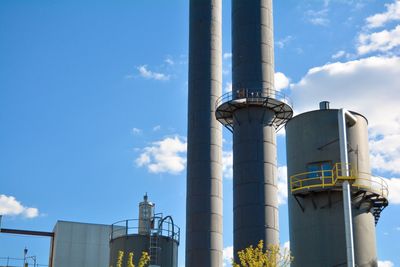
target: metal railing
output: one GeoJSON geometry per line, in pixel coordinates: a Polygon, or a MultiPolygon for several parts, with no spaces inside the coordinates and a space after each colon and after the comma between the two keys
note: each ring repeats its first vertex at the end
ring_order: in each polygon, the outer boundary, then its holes
{"type": "MultiPolygon", "coordinates": [[[[165,220],[161,217],[153,217],[151,224],[151,229],[149,229],[148,234],[152,233],[156,233],[160,236],[168,237],[175,240],[179,243],[180,237],[180,228],[171,221],[165,220]]],[[[111,229],[110,240],[123,236],[131,235],[135,234],[139,234],[139,219],[130,219],[126,220],[119,221],[111,225],[111,229]]]]}
{"type": "Polygon", "coordinates": [[[336,163],[332,170],[323,170],[299,173],[290,177],[290,188],[292,194],[301,191],[307,190],[312,191],[312,189],[321,189],[339,187],[344,180],[350,181],[351,187],[361,189],[375,193],[387,198],[388,194],[388,188],[387,184],[383,179],[378,177],[368,178],[361,178],[351,166],[352,164],[336,163]]]}
{"type": "Polygon", "coordinates": [[[288,96],[282,92],[271,89],[268,89],[260,91],[259,89],[250,89],[246,88],[228,92],[224,94],[218,98],[215,104],[216,109],[222,104],[233,100],[246,99],[252,103],[262,103],[268,98],[273,98],[285,103],[293,108],[292,102],[288,96]]]}

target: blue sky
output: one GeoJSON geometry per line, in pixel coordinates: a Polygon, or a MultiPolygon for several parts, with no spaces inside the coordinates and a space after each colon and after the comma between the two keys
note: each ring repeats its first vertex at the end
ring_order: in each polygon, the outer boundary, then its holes
{"type": "MultiPolygon", "coordinates": [[[[0,200],[0,213],[4,214],[2,227],[51,231],[57,220],[66,220],[109,224],[122,219],[137,217],[137,205],[146,191],[156,206],[157,211],[172,215],[184,234],[185,228],[185,157],[187,106],[188,0],[56,1],[24,1],[2,0],[0,4],[0,200]]],[[[296,113],[317,108],[319,100],[330,100],[333,107],[343,107],[363,113],[369,119],[371,162],[374,174],[385,178],[390,187],[390,206],[384,211],[376,230],[380,266],[400,266],[399,244],[400,238],[400,94],[400,0],[274,0],[276,87],[291,95],[296,113]]],[[[27,245],[31,254],[38,256],[40,263],[47,263],[49,241],[45,238],[20,237],[1,234],[0,239],[0,257],[21,257],[23,249],[27,245]]],[[[224,246],[228,252],[232,242],[231,134],[224,131],[224,246]]],[[[282,131],[278,136],[278,159],[281,191],[280,222],[282,244],[288,241],[287,206],[285,202],[285,136],[282,131]]],[[[223,75],[224,91],[228,90],[231,81],[230,62],[230,1],[223,1],[223,75]]],[[[180,265],[184,265],[184,237],[179,250],[180,265]]]]}

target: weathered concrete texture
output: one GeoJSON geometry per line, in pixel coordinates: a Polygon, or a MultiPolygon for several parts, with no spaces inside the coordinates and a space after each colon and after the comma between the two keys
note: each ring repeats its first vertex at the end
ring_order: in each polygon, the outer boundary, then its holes
{"type": "MultiPolygon", "coordinates": [[[[275,115],[273,111],[262,107],[247,107],[235,111],[233,115],[234,119],[233,141],[234,219],[234,246],[235,258],[237,252],[251,245],[255,246],[261,239],[266,244],[279,244],[278,208],[277,193],[276,139],[275,129],[270,125],[275,115]]],[[[233,61],[232,65],[233,79],[233,90],[246,89],[252,92],[263,92],[266,96],[274,87],[274,70],[272,0],[260,0],[254,1],[232,0],[232,47],[233,61]]]]}
{"type": "Polygon", "coordinates": [[[186,233],[186,266],[191,267],[202,266],[218,267],[222,266],[223,241],[222,234],[222,127],[215,118],[215,103],[222,91],[222,60],[221,29],[222,4],[221,0],[190,0],[189,71],[188,145],[187,162],[187,210],[186,233]]]}
{"type": "MultiPolygon", "coordinates": [[[[290,266],[346,266],[346,247],[343,204],[343,199],[341,190],[317,192],[298,198],[300,206],[290,192],[290,182],[288,192],[290,248],[295,260],[290,266]]],[[[340,154],[338,128],[338,110],[318,110],[301,114],[295,117],[286,124],[286,132],[288,177],[308,171],[306,166],[310,163],[329,161],[333,164],[340,161],[340,154]]],[[[377,266],[377,259],[374,217],[369,211],[369,203],[363,202],[360,196],[352,200],[352,207],[355,259],[356,266],[377,266]]],[[[363,116],[353,113],[357,120],[355,125],[347,128],[349,163],[365,178],[369,178],[370,174],[367,122],[363,116]]]]}

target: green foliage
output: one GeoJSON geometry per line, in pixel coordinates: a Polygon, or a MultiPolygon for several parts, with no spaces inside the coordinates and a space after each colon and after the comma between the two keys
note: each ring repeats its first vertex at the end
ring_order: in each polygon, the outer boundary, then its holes
{"type": "Polygon", "coordinates": [[[238,252],[238,256],[240,263],[235,263],[232,259],[232,266],[235,267],[284,267],[289,266],[293,259],[288,249],[284,249],[282,252],[278,245],[270,245],[264,250],[263,240],[260,240],[258,244],[254,249],[252,245],[245,249],[238,252]]]}

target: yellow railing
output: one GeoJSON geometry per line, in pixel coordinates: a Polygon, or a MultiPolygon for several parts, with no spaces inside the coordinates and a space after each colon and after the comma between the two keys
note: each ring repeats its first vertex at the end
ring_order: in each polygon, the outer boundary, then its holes
{"type": "Polygon", "coordinates": [[[290,185],[291,193],[302,191],[322,190],[328,188],[336,187],[341,185],[343,181],[347,180],[351,183],[353,188],[363,189],[364,190],[373,192],[385,197],[388,197],[388,187],[386,183],[383,179],[376,177],[372,178],[362,178],[358,177],[357,173],[351,166],[351,164],[340,163],[336,163],[332,170],[324,170],[300,173],[290,177],[290,185]]]}

